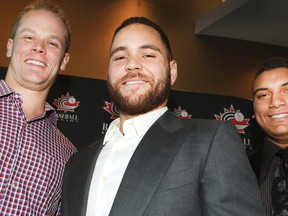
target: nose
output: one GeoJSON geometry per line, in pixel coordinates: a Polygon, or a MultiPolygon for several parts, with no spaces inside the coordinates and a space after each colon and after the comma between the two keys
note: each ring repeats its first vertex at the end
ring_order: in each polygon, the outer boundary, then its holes
{"type": "Polygon", "coordinates": [[[46,52],[45,43],[42,41],[38,40],[36,41],[35,41],[32,47],[32,51],[35,52],[42,53],[40,54],[45,54],[46,52]]]}
{"type": "Polygon", "coordinates": [[[142,66],[140,62],[136,57],[132,57],[132,58],[130,57],[127,61],[125,66],[125,70],[127,71],[131,71],[140,70],[142,69],[142,66]]]}
{"type": "Polygon", "coordinates": [[[286,97],[282,95],[274,95],[271,97],[270,108],[278,108],[282,106],[286,105],[286,97]]]}

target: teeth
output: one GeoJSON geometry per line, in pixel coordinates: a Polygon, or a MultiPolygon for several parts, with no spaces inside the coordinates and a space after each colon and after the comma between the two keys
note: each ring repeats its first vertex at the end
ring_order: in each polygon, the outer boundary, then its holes
{"type": "Polygon", "coordinates": [[[141,84],[146,82],[140,81],[129,81],[125,83],[128,84],[137,84],[141,83],[141,84]]]}
{"type": "Polygon", "coordinates": [[[36,65],[45,67],[46,65],[43,63],[39,61],[33,60],[27,60],[26,63],[36,65]]]}
{"type": "Polygon", "coordinates": [[[270,118],[278,118],[276,119],[281,118],[288,116],[288,114],[277,114],[279,115],[274,115],[270,118]]]}

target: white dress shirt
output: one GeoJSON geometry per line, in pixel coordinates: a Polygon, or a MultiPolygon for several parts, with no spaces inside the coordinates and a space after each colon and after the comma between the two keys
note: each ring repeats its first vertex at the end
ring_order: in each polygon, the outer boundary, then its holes
{"type": "Polygon", "coordinates": [[[115,198],[117,192],[125,171],[134,152],[142,138],[155,121],[165,112],[169,109],[166,107],[165,107],[125,121],[123,125],[123,129],[124,135],[121,133],[119,128],[120,124],[120,119],[118,118],[111,123],[105,135],[103,144],[104,146],[97,160],[92,179],[89,191],[88,203],[87,208],[86,216],[108,216],[115,198]]]}

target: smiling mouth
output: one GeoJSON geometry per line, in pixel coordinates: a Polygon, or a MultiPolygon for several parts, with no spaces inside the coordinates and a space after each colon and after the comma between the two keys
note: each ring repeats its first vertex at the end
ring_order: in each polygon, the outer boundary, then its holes
{"type": "Polygon", "coordinates": [[[38,66],[47,67],[47,65],[42,62],[35,60],[34,60],[28,59],[30,60],[26,60],[25,63],[34,65],[38,66]]]}
{"type": "Polygon", "coordinates": [[[288,116],[288,114],[284,113],[285,114],[281,114],[273,115],[270,117],[273,119],[278,119],[283,118],[288,116]]]}
{"type": "Polygon", "coordinates": [[[124,85],[131,85],[140,84],[144,84],[147,82],[136,80],[138,81],[130,81],[124,82],[124,85]]]}

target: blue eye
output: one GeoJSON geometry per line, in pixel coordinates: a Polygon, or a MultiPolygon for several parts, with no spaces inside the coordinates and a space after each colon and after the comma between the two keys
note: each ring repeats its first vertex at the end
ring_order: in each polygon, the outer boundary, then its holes
{"type": "Polygon", "coordinates": [[[31,36],[24,36],[24,40],[25,39],[29,41],[33,40],[33,37],[31,36]]]}
{"type": "Polygon", "coordinates": [[[49,45],[56,48],[59,47],[57,43],[53,42],[49,42],[49,45]]]}

